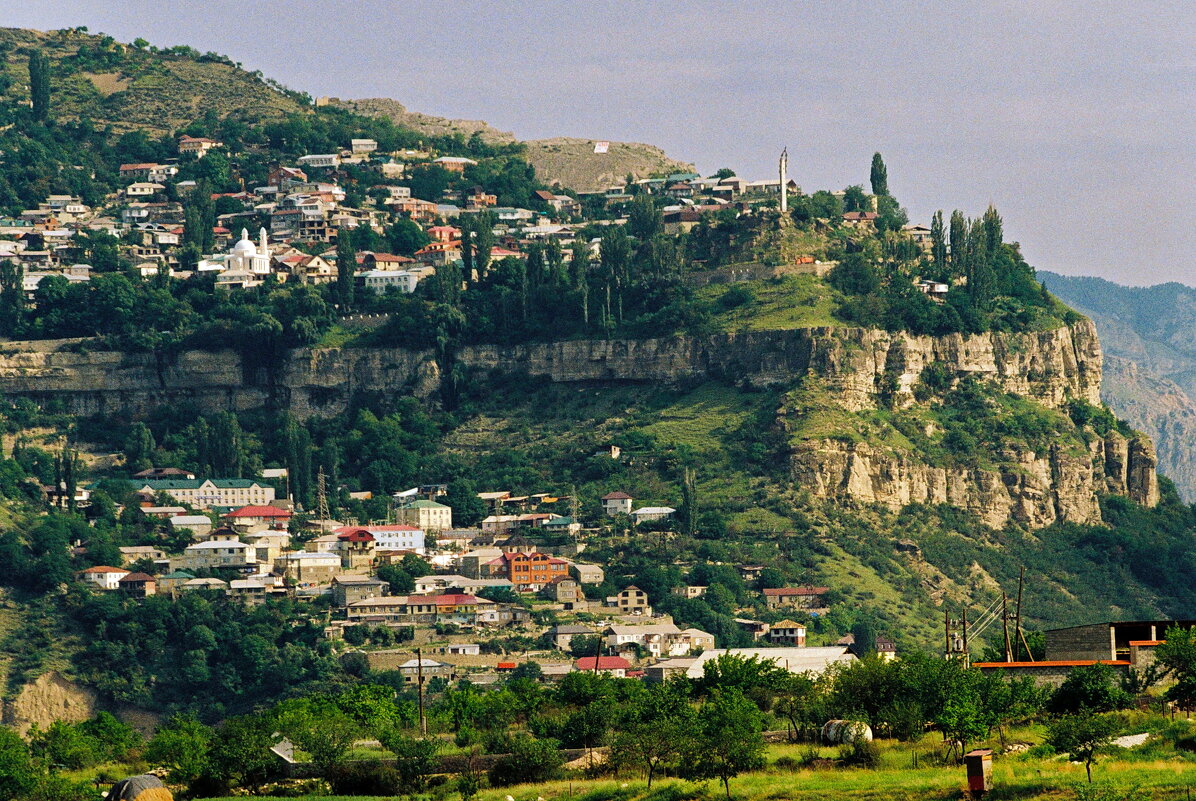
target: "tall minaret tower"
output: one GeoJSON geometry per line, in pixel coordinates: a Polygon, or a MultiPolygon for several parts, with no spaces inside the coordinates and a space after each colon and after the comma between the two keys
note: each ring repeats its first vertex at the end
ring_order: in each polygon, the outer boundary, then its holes
{"type": "Polygon", "coordinates": [[[787,152],[787,148],[782,150],[779,161],[779,176],[780,210],[782,215],[786,214],[788,206],[787,199],[787,167],[788,161],[787,152]]]}

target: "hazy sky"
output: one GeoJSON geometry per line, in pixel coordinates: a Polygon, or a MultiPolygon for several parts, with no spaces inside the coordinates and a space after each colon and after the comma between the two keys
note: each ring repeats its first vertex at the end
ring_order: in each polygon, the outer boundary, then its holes
{"type": "Polygon", "coordinates": [[[484,119],[525,139],[562,135],[649,142],[709,173],[726,165],[748,178],[770,177],[782,145],[790,150],[790,173],[806,191],[866,182],[872,151],[882,151],[889,168],[891,190],[920,222],[938,208],[960,208],[975,216],[993,202],[1005,217],[1007,232],[1037,267],[1137,284],[1174,280],[1196,285],[1196,228],[1190,211],[1196,166],[1196,3],[1106,2],[778,2],[468,3],[407,0],[12,0],[0,7],[0,25],[48,29],[84,25],[127,42],[140,36],[159,46],[184,44],[221,53],[314,96],[393,97],[413,109],[440,115],[484,119]]]}

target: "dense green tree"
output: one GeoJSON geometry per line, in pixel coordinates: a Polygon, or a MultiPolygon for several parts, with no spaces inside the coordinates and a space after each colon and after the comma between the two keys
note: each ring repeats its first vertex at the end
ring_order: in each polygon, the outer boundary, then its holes
{"type": "Polygon", "coordinates": [[[1050,704],[1051,711],[1060,714],[1076,713],[1086,710],[1093,712],[1106,712],[1124,709],[1130,705],[1132,699],[1118,684],[1115,673],[1110,666],[1100,663],[1073,668],[1051,697],[1050,704]]]}
{"type": "Polygon", "coordinates": [[[173,783],[189,785],[198,781],[208,769],[208,753],[215,735],[213,731],[192,716],[177,716],[166,721],[156,732],[147,745],[144,757],[152,765],[163,768],[167,771],[167,780],[173,783]]]}
{"type": "Polygon", "coordinates": [[[391,730],[382,733],[379,738],[383,745],[395,755],[395,767],[400,779],[400,788],[405,793],[411,794],[423,792],[430,777],[437,772],[438,764],[436,758],[439,748],[439,741],[433,738],[418,738],[409,736],[397,730],[391,730]]]}
{"type": "Polygon", "coordinates": [[[640,768],[645,772],[649,790],[657,774],[680,761],[688,739],[696,728],[696,716],[683,683],[676,681],[648,686],[643,696],[634,704],[624,707],[617,723],[617,732],[611,746],[611,759],[614,764],[640,768]]]}
{"type": "Polygon", "coordinates": [[[758,708],[737,689],[716,689],[698,711],[696,724],[688,741],[683,763],[684,773],[693,778],[717,778],[723,785],[726,796],[730,800],[729,781],[742,772],[758,769],[764,765],[763,717],[758,708]]]}
{"type": "Polygon", "coordinates": [[[636,195],[630,205],[628,212],[627,228],[630,235],[643,242],[650,240],[660,232],[662,225],[662,216],[652,196],[647,194],[636,195]]]}
{"type": "Polygon", "coordinates": [[[131,427],[125,439],[124,450],[125,463],[130,468],[138,471],[146,469],[152,465],[156,445],[153,435],[148,426],[141,422],[136,422],[131,427]]]}
{"type": "Polygon", "coordinates": [[[1166,691],[1166,697],[1182,709],[1189,710],[1196,708],[1196,629],[1173,626],[1167,629],[1164,643],[1157,647],[1155,656],[1156,662],[1176,682],[1166,691]]]}
{"type": "Polygon", "coordinates": [[[446,494],[440,501],[452,509],[454,523],[462,527],[467,527],[477,525],[485,515],[486,509],[485,501],[478,497],[476,488],[473,482],[467,479],[457,479],[448,483],[446,494]]]}
{"type": "Polygon", "coordinates": [[[1077,714],[1062,716],[1049,725],[1046,742],[1058,751],[1069,755],[1072,760],[1084,762],[1089,784],[1092,782],[1092,768],[1097,750],[1109,744],[1122,730],[1122,722],[1114,715],[1096,713],[1091,710],[1086,710],[1077,714]]]}
{"type": "Polygon", "coordinates": [[[853,185],[846,188],[843,197],[843,208],[845,212],[863,212],[871,210],[871,204],[861,185],[853,185]]]}

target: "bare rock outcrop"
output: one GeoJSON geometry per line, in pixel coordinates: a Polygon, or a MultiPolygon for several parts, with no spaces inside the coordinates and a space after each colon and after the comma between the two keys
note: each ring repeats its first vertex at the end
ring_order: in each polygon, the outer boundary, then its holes
{"type": "MultiPolygon", "coordinates": [[[[669,383],[713,379],[787,386],[814,375],[840,408],[851,413],[884,408],[900,410],[917,404],[916,393],[925,378],[951,382],[970,377],[1056,410],[1074,399],[1100,404],[1101,350],[1093,324],[1083,319],[1071,326],[1025,334],[995,333],[930,337],[859,328],[833,327],[726,333],[701,337],[679,335],[645,340],[580,340],[507,346],[486,345],[461,348],[455,355],[459,365],[477,374],[493,372],[567,383],[669,383]]],[[[252,409],[271,403],[303,418],[344,413],[357,391],[428,398],[437,393],[443,375],[432,351],[374,348],[298,349],[271,370],[247,369],[235,352],[185,352],[167,364],[148,354],[12,351],[0,357],[0,394],[57,401],[78,414],[115,413],[143,416],[161,404],[187,402],[205,412],[252,409]]],[[[1045,452],[1016,450],[997,455],[1001,467],[945,468],[870,443],[822,439],[794,444],[789,466],[793,480],[819,498],[842,498],[900,506],[907,503],[947,503],[974,511],[993,526],[1012,520],[1036,528],[1056,521],[1099,522],[1099,494],[1121,493],[1148,505],[1157,502],[1156,454],[1149,438],[1111,434],[1102,440],[1088,433],[1089,448],[1060,444],[1045,452]]]]}
{"type": "Polygon", "coordinates": [[[33,725],[45,728],[55,721],[78,722],[92,718],[97,711],[98,695],[92,690],[67,679],[56,672],[50,672],[41,675],[31,683],[25,685],[15,698],[4,702],[0,722],[15,729],[24,736],[33,725]]]}

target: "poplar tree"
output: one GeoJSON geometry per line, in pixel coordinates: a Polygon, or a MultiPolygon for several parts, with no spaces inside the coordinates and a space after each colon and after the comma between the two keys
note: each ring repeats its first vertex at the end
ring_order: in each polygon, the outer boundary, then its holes
{"type": "Polygon", "coordinates": [[[991,259],[998,253],[1003,242],[1003,225],[1002,220],[994,206],[990,205],[982,217],[982,221],[986,242],[986,249],[991,259]]]}
{"type": "Polygon", "coordinates": [[[953,273],[957,275],[967,275],[967,254],[968,222],[961,211],[956,210],[951,213],[949,228],[951,267],[953,273]]]}
{"type": "Polygon", "coordinates": [[[14,336],[22,330],[26,304],[26,298],[23,287],[23,266],[12,260],[0,261],[0,332],[7,336],[14,336]]]}
{"type": "Polygon", "coordinates": [[[342,313],[348,312],[352,309],[354,301],[354,283],[356,263],[356,254],[347,228],[342,228],[338,231],[336,252],[337,268],[336,296],[338,305],[342,313]]]}
{"type": "Polygon", "coordinates": [[[584,326],[588,329],[589,323],[589,277],[590,251],[588,242],[578,239],[573,242],[571,248],[570,278],[574,289],[580,293],[584,326]]]}
{"type": "Polygon", "coordinates": [[[988,308],[995,294],[995,278],[991,263],[991,257],[987,249],[987,238],[984,226],[975,224],[970,227],[968,238],[968,291],[974,306],[982,310],[988,308]]]}
{"type": "Polygon", "coordinates": [[[938,210],[934,213],[931,223],[932,258],[935,266],[939,271],[943,271],[947,264],[947,251],[942,210],[938,210]]]}
{"type": "Polygon", "coordinates": [[[880,153],[876,152],[872,158],[870,177],[871,186],[873,195],[880,196],[887,196],[889,193],[887,168],[880,153]]]}
{"type": "Polygon", "coordinates": [[[471,219],[467,218],[461,222],[461,252],[463,276],[466,285],[472,285],[475,280],[474,270],[475,266],[474,223],[471,219]]]}
{"type": "Polygon", "coordinates": [[[30,92],[34,119],[41,122],[45,121],[49,118],[50,98],[50,71],[48,59],[44,52],[40,49],[33,52],[29,58],[28,68],[30,79],[30,92]]]}
{"type": "Polygon", "coordinates": [[[484,212],[478,215],[474,231],[475,261],[478,279],[482,279],[488,271],[491,259],[491,251],[495,243],[495,238],[493,232],[493,221],[489,213],[484,212]]]}

